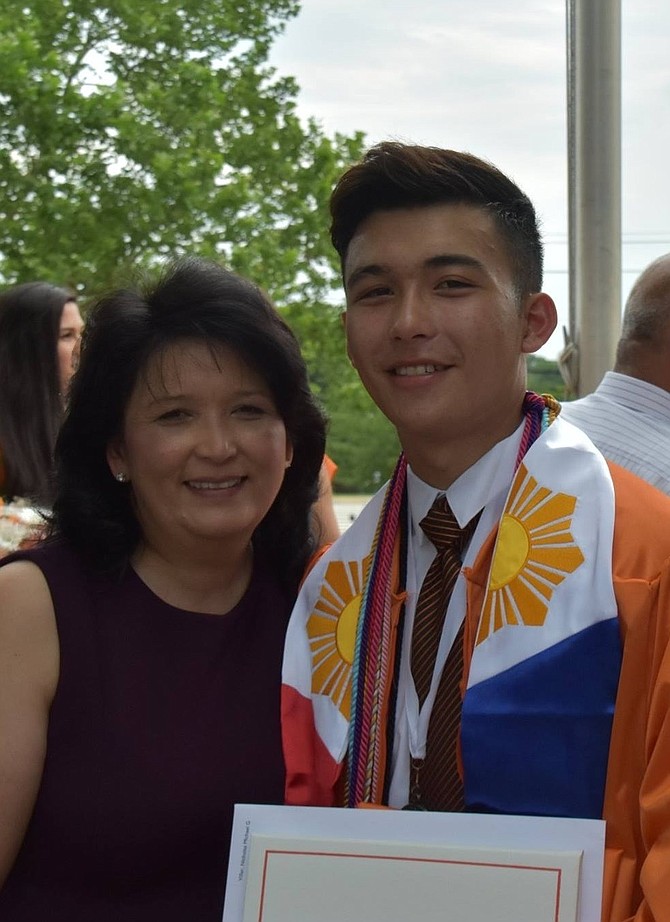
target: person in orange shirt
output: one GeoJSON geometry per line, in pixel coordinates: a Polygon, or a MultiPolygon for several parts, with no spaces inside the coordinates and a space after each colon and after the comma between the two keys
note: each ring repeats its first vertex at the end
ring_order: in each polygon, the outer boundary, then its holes
{"type": "Polygon", "coordinates": [[[331,544],[340,537],[340,529],[334,506],[334,499],[332,483],[338,468],[334,461],[325,454],[322,465],[319,480],[319,495],[312,509],[313,527],[319,547],[331,544]]]}
{"type": "Polygon", "coordinates": [[[342,176],[331,197],[331,236],[342,263],[348,353],[370,395],[396,428],[403,450],[393,475],[342,537],[315,565],[302,587],[287,633],[283,674],[283,731],[288,803],[321,805],[369,803],[411,808],[598,818],[606,820],[606,854],[602,922],[668,922],[670,914],[670,499],[604,457],[582,431],[561,419],[557,401],[526,391],[525,357],[545,345],[556,325],[555,303],[542,288],[542,246],[533,205],[516,184],[487,161],[455,151],[386,142],[373,148],[342,176]],[[458,542],[452,550],[441,544],[446,534],[458,542]],[[426,669],[426,639],[433,641],[426,669]],[[432,529],[438,516],[444,537],[432,529]]]}

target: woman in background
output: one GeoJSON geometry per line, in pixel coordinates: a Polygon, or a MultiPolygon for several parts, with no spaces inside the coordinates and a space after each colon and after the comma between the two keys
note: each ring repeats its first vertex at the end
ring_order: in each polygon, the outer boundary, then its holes
{"type": "Polygon", "coordinates": [[[0,495],[6,500],[20,497],[40,506],[49,506],[53,497],[51,475],[54,445],[63,414],[64,400],[73,371],[73,358],[81,337],[83,323],[73,292],[42,282],[31,282],[14,287],[0,294],[0,495]]]}
{"type": "Polygon", "coordinates": [[[325,444],[325,422],[310,392],[297,340],[257,287],[213,264],[184,260],[148,289],[119,291],[102,300],[90,316],[56,452],[57,487],[49,539],[39,547],[4,560],[0,566],[0,883],[0,917],[5,922],[32,922],[40,918],[85,922],[221,922],[233,806],[237,802],[282,803],[284,778],[279,709],[280,672],[285,629],[302,573],[314,549],[309,526],[325,444]]]}

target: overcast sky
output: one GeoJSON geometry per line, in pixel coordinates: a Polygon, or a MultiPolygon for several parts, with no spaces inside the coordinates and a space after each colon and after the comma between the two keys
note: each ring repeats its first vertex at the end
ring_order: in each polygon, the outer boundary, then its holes
{"type": "MultiPolygon", "coordinates": [[[[364,131],[368,144],[387,138],[467,150],[493,162],[512,177],[532,199],[541,218],[546,247],[546,289],[556,298],[562,325],[567,322],[567,161],[565,0],[518,0],[513,4],[487,0],[302,0],[302,10],[276,44],[270,61],[281,73],[294,75],[300,85],[299,114],[316,119],[327,133],[364,131]]],[[[670,4],[666,0],[622,0],[622,146],[623,298],[641,269],[657,256],[670,250],[670,4]]],[[[555,358],[563,343],[559,331],[541,353],[555,358]]]]}

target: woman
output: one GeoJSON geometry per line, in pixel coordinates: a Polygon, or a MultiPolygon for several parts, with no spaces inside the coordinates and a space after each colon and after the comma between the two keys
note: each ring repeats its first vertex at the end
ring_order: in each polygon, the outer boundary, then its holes
{"type": "Polygon", "coordinates": [[[17,497],[27,498],[39,505],[48,506],[52,498],[51,470],[54,445],[63,414],[63,396],[66,392],[73,372],[73,357],[80,340],[83,324],[74,295],[71,291],[43,282],[21,284],[0,294],[0,495],[6,500],[17,497]]]}
{"type": "Polygon", "coordinates": [[[8,877],[0,895],[0,918],[9,922],[39,918],[125,922],[154,919],[217,922],[221,917],[233,803],[248,801],[282,803],[284,774],[279,727],[279,683],[284,630],[301,575],[313,550],[308,527],[324,449],[324,420],[312,397],[297,342],[276,311],[253,285],[214,265],[189,260],[175,265],[151,290],[117,292],[100,302],[90,317],[56,454],[57,484],[49,541],[4,563],[0,571],[0,875],[8,877]]]}

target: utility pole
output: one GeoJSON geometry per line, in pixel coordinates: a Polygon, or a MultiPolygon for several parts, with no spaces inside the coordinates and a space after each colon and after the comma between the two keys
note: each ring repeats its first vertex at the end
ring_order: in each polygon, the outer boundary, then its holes
{"type": "Polygon", "coordinates": [[[568,144],[568,195],[570,304],[566,348],[559,362],[571,396],[581,396],[593,391],[606,371],[612,369],[621,320],[621,0],[567,0],[568,144]]]}

